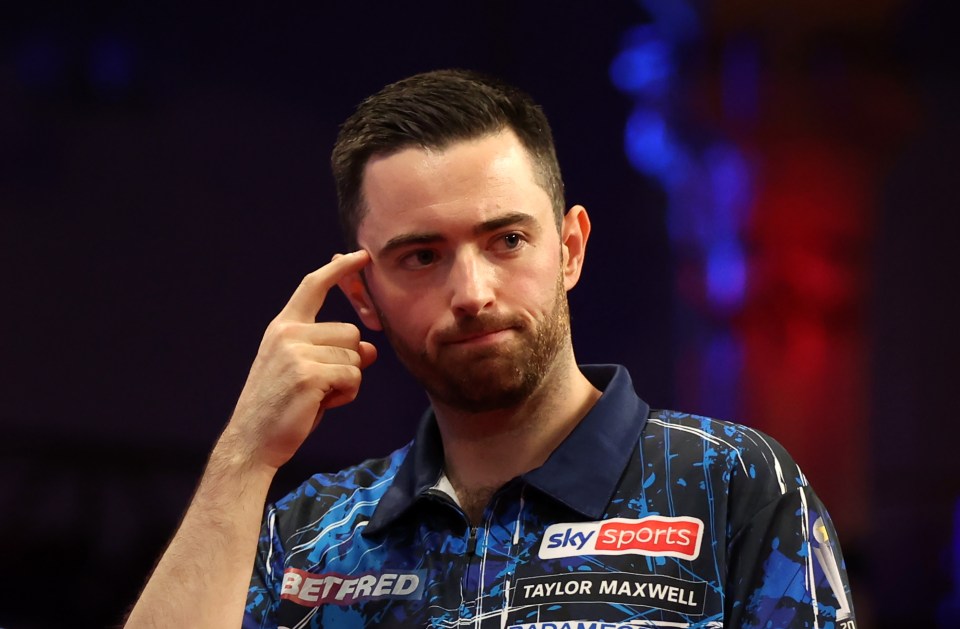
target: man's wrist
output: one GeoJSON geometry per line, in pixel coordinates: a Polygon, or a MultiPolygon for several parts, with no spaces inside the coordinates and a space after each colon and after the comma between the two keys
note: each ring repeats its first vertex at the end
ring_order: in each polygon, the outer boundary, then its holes
{"type": "Polygon", "coordinates": [[[277,467],[266,462],[259,452],[254,440],[236,433],[228,427],[218,440],[211,453],[208,464],[208,471],[220,475],[228,475],[245,478],[257,478],[265,481],[269,485],[277,471],[277,467]]]}

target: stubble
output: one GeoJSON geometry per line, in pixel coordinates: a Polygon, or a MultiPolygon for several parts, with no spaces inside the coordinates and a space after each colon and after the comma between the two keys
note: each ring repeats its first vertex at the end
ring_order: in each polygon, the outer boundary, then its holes
{"type": "Polygon", "coordinates": [[[426,348],[412,348],[393,330],[383,312],[379,313],[384,332],[401,361],[435,401],[465,412],[476,413],[505,409],[517,406],[537,391],[569,342],[570,330],[569,309],[561,272],[557,281],[554,301],[550,312],[531,329],[531,323],[518,316],[483,315],[458,319],[453,327],[438,334],[441,339],[488,331],[511,329],[512,338],[492,346],[475,349],[465,349],[452,344],[441,343],[432,357],[426,348]]]}

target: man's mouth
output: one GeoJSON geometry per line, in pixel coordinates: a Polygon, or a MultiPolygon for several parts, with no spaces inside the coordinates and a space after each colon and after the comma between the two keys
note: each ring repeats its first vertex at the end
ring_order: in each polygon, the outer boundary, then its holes
{"type": "Polygon", "coordinates": [[[502,341],[522,328],[522,322],[508,317],[485,317],[487,318],[468,319],[459,321],[437,337],[441,345],[456,346],[466,346],[490,344],[502,341]]]}
{"type": "Polygon", "coordinates": [[[445,344],[452,345],[477,345],[498,342],[508,336],[514,328],[512,327],[504,327],[502,328],[487,329],[454,335],[444,341],[445,344]]]}

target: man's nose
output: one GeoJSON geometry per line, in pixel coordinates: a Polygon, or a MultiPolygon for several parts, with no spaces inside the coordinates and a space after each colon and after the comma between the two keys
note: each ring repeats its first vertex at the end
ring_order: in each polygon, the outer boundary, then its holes
{"type": "Polygon", "coordinates": [[[451,295],[451,307],[455,313],[465,316],[475,316],[494,303],[495,297],[496,272],[492,265],[479,252],[467,251],[458,252],[453,263],[449,278],[449,283],[451,295]]]}

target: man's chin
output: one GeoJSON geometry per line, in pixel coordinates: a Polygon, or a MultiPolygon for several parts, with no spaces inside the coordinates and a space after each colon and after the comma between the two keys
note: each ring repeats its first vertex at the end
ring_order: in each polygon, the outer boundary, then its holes
{"type": "Polygon", "coordinates": [[[439,369],[430,382],[422,382],[432,397],[443,403],[468,412],[482,412],[512,408],[523,402],[535,389],[540,379],[501,354],[478,352],[469,361],[445,362],[438,364],[439,369]]]}
{"type": "Polygon", "coordinates": [[[467,413],[480,413],[505,410],[517,407],[529,397],[529,387],[478,387],[474,382],[468,387],[445,387],[441,390],[435,390],[431,392],[432,398],[438,402],[467,413]]]}

